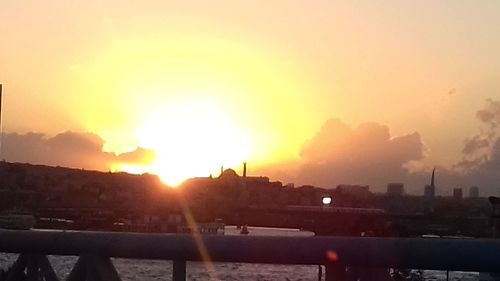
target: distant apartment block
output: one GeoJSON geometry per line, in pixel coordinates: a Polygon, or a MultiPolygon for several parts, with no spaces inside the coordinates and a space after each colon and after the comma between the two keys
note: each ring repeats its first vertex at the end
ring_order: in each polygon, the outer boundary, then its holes
{"type": "Polygon", "coordinates": [[[337,192],[341,193],[342,194],[347,194],[362,198],[362,197],[366,197],[370,195],[371,194],[369,190],[369,185],[350,185],[342,184],[337,186],[337,192]]]}
{"type": "Polygon", "coordinates": [[[469,188],[469,197],[472,198],[478,198],[479,196],[479,188],[477,186],[473,186],[469,188]]]}
{"type": "Polygon", "coordinates": [[[462,188],[454,188],[453,191],[453,198],[458,201],[462,200],[463,196],[462,188]]]}
{"type": "Polygon", "coordinates": [[[402,183],[388,183],[387,188],[387,195],[394,196],[400,196],[404,195],[404,184],[402,183]]]}

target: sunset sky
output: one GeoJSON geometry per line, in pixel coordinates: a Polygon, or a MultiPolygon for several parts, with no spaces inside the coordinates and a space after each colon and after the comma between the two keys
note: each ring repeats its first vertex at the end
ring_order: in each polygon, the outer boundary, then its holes
{"type": "Polygon", "coordinates": [[[316,184],[330,187],[341,182],[349,183],[411,181],[420,188],[428,170],[435,165],[446,171],[450,186],[463,182],[464,187],[474,183],[476,174],[491,181],[500,177],[500,143],[497,138],[497,122],[500,118],[500,29],[500,1],[293,1],[285,0],[263,1],[7,1],[0,3],[0,81],[4,89],[2,157],[9,161],[57,164],[100,169],[158,173],[169,183],[177,183],[185,178],[216,173],[221,165],[239,168],[241,162],[248,161],[254,173],[265,173],[277,180],[316,184]],[[105,155],[80,161],[81,143],[97,155],[87,143],[96,143],[105,155]],[[52,146],[25,155],[20,143],[52,146]],[[72,142],[58,157],[50,159],[47,152],[63,147],[72,142]],[[378,170],[397,169],[383,178],[378,170]],[[368,178],[360,180],[356,171],[363,171],[368,178]],[[328,176],[331,170],[338,171],[332,178],[328,176]]]}

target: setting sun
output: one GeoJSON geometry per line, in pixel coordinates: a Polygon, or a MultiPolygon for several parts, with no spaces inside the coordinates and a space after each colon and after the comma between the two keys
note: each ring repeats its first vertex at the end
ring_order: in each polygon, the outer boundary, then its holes
{"type": "MultiPolygon", "coordinates": [[[[157,156],[151,166],[143,168],[148,171],[159,175],[163,181],[170,185],[177,185],[186,179],[195,176],[208,176],[210,172],[216,172],[221,165],[230,167],[245,161],[251,154],[253,149],[251,136],[237,125],[225,113],[222,107],[210,101],[201,99],[185,99],[157,106],[150,114],[146,115],[141,126],[135,134],[141,147],[154,150],[157,156]]],[[[135,169],[128,170],[127,166],[123,166],[122,169],[133,173],[135,169]]]]}

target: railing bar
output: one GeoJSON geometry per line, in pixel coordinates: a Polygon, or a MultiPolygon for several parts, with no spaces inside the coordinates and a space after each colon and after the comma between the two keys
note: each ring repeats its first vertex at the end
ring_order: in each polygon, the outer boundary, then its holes
{"type": "MultiPolygon", "coordinates": [[[[201,237],[213,262],[221,262],[318,265],[324,262],[326,252],[335,251],[343,263],[348,267],[415,268],[433,270],[453,270],[486,272],[497,271],[500,266],[500,241],[492,239],[438,239],[351,237],[347,238],[333,237],[268,237],[208,236],[201,237]]],[[[195,240],[191,235],[114,233],[77,231],[73,232],[0,230],[0,252],[80,256],[84,253],[101,256],[142,259],[200,261],[200,254],[195,240]]]]}

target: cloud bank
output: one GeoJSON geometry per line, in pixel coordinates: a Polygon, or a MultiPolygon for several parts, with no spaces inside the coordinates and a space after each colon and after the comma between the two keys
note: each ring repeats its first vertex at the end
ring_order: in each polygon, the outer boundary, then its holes
{"type": "MultiPolygon", "coordinates": [[[[388,127],[377,123],[365,123],[354,128],[337,119],[330,119],[325,123],[314,137],[306,142],[303,146],[298,160],[281,167],[269,167],[263,171],[273,175],[279,176],[282,180],[299,184],[310,184],[330,188],[334,187],[339,184],[357,184],[370,185],[372,191],[383,192],[389,182],[404,182],[407,193],[422,194],[424,186],[429,183],[432,166],[425,167],[422,163],[428,151],[418,132],[414,132],[403,136],[392,136],[388,127]],[[286,169],[294,173],[285,173],[286,169]]],[[[453,189],[458,187],[463,188],[465,193],[472,186],[479,186],[483,196],[494,195],[500,195],[500,102],[492,100],[487,100],[485,106],[477,111],[476,116],[479,122],[478,133],[465,140],[462,151],[462,157],[453,165],[449,167],[437,166],[437,186],[439,194],[451,194],[453,189]]]]}
{"type": "Polygon", "coordinates": [[[2,159],[11,162],[17,162],[61,166],[107,171],[114,165],[119,164],[146,164],[151,163],[155,156],[154,152],[142,148],[138,148],[134,151],[118,155],[102,151],[104,140],[97,135],[89,133],[79,133],[68,131],[52,137],[47,137],[43,134],[30,132],[25,134],[9,133],[3,134],[2,139],[2,159]]]}
{"type": "MultiPolygon", "coordinates": [[[[305,142],[296,161],[284,163],[261,169],[255,172],[281,181],[332,188],[340,184],[357,184],[370,185],[372,191],[383,192],[389,182],[404,182],[407,193],[422,194],[424,185],[429,183],[431,166],[424,167],[422,163],[428,151],[419,133],[415,132],[400,136],[393,136],[387,126],[369,121],[354,128],[338,119],[330,119],[320,128],[315,136],[305,142]]],[[[107,171],[116,164],[139,165],[151,164],[155,157],[154,152],[140,147],[133,151],[119,155],[102,151],[104,140],[95,134],[72,132],[68,131],[52,137],[37,133],[18,134],[14,133],[4,134],[2,141],[2,158],[8,161],[71,167],[107,171]]],[[[478,133],[465,140],[461,158],[451,167],[437,167],[437,186],[439,194],[451,194],[452,189],[456,187],[468,188],[472,186],[478,186],[482,195],[500,195],[500,101],[487,100],[485,106],[477,111],[476,116],[479,123],[478,133]]]]}
{"type": "Polygon", "coordinates": [[[300,155],[299,171],[295,180],[301,183],[308,183],[325,187],[334,187],[339,184],[357,184],[370,185],[379,190],[389,182],[405,182],[410,175],[408,165],[424,159],[426,148],[417,132],[401,136],[391,136],[389,127],[376,123],[365,123],[353,128],[338,119],[330,119],[322,127],[317,134],[303,145],[300,155]]]}

